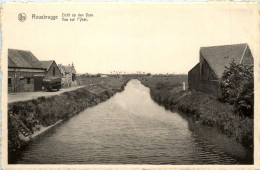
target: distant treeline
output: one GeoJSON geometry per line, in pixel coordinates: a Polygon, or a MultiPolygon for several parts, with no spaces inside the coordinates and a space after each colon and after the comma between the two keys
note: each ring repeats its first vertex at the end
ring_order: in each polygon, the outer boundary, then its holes
{"type": "Polygon", "coordinates": [[[105,77],[109,76],[113,77],[120,76],[156,76],[154,77],[158,76],[162,76],[166,77],[164,76],[175,77],[186,77],[189,75],[185,74],[153,74],[149,73],[141,74],[100,74],[102,73],[94,74],[90,74],[86,73],[84,74],[80,74],[76,76],[79,77],[88,77],[86,78],[93,77],[100,77],[104,76],[105,77]]]}

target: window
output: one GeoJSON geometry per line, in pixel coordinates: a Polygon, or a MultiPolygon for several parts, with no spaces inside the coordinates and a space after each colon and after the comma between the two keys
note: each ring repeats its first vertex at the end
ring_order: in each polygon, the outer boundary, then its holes
{"type": "Polygon", "coordinates": [[[30,78],[27,78],[27,84],[30,84],[30,78]]]}
{"type": "Polygon", "coordinates": [[[55,68],[53,68],[53,76],[55,76],[55,68]]]}
{"type": "Polygon", "coordinates": [[[72,80],[74,83],[75,79],[75,74],[72,74],[72,80]]]}
{"type": "Polygon", "coordinates": [[[12,82],[11,78],[8,78],[8,86],[11,86],[12,84],[12,82]]]}

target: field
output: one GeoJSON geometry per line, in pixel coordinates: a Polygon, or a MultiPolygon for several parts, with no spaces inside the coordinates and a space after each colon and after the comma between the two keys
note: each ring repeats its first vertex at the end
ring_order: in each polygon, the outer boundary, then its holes
{"type": "Polygon", "coordinates": [[[106,77],[91,77],[79,76],[78,78],[77,76],[77,80],[80,86],[81,85],[88,85],[103,84],[109,83],[110,84],[112,83],[116,85],[118,83],[122,80],[124,80],[124,78],[120,77],[113,76],[112,78],[112,76],[106,77]]]}
{"type": "Polygon", "coordinates": [[[185,84],[185,89],[189,88],[188,87],[188,76],[186,75],[178,75],[174,76],[155,76],[151,77],[147,76],[137,78],[144,84],[144,85],[153,89],[159,84],[163,86],[171,88],[172,87],[176,87],[180,90],[183,89],[183,81],[185,84]]]}
{"type": "Polygon", "coordinates": [[[124,85],[127,81],[128,83],[128,78],[108,77],[90,77],[92,78],[88,78],[82,79],[80,85],[84,85],[86,89],[92,93],[97,94],[103,91],[110,89],[120,89],[123,83],[124,85]]]}

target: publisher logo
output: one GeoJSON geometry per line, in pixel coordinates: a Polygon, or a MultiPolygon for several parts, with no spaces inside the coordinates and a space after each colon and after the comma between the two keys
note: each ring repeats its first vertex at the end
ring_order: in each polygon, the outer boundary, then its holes
{"type": "Polygon", "coordinates": [[[19,13],[18,15],[18,19],[20,22],[24,22],[26,19],[26,14],[24,13],[19,13]]]}

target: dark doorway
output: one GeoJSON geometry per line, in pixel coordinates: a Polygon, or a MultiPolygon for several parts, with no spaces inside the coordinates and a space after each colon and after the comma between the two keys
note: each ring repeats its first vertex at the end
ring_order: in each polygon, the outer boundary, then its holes
{"type": "Polygon", "coordinates": [[[35,76],[34,79],[34,91],[42,91],[43,77],[44,76],[35,76]]]}

